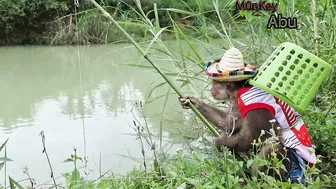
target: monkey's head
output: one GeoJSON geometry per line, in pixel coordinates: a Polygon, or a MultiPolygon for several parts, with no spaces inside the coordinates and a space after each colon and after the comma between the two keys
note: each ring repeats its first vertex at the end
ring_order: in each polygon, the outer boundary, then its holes
{"type": "Polygon", "coordinates": [[[233,100],[237,99],[237,91],[241,88],[246,84],[246,80],[242,81],[234,82],[222,82],[214,80],[212,80],[212,82],[211,93],[215,100],[233,100]]]}

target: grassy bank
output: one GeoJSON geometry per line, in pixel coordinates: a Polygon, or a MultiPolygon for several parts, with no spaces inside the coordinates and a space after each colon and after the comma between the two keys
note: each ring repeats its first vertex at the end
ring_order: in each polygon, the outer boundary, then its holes
{"type": "MultiPolygon", "coordinates": [[[[335,68],[336,20],[336,6],[332,0],[327,0],[316,2],[315,10],[311,8],[308,2],[282,1],[278,12],[286,16],[296,17],[298,21],[298,29],[267,29],[266,27],[270,12],[259,12],[241,11],[236,14],[233,10],[234,4],[222,1],[221,4],[213,4],[208,1],[194,0],[187,4],[181,3],[181,7],[177,7],[176,3],[167,5],[157,0],[157,12],[152,5],[153,1],[141,1],[141,7],[131,2],[112,5],[105,2],[105,7],[122,26],[139,41],[153,42],[148,46],[149,52],[158,51],[162,53],[162,59],[169,60],[175,65],[177,71],[166,74],[172,76],[182,89],[188,88],[203,99],[209,91],[197,88],[195,81],[202,80],[203,74],[204,62],[213,58],[218,58],[219,54],[213,54],[209,42],[213,38],[223,39],[223,43],[216,47],[224,51],[227,45],[223,27],[228,31],[236,47],[241,48],[245,58],[245,62],[260,66],[270,54],[277,44],[287,41],[295,43],[316,54],[335,68]],[[177,42],[177,48],[170,48],[165,40],[168,36],[177,42]],[[205,48],[208,53],[206,57],[199,54],[198,48],[205,48]],[[216,13],[215,6],[220,7],[216,13]],[[221,24],[219,17],[223,20],[221,24]]],[[[72,173],[67,174],[70,188],[82,187],[87,188],[231,188],[239,188],[242,183],[251,188],[336,188],[336,157],[335,153],[336,143],[334,139],[336,135],[336,103],[335,96],[336,79],[333,74],[322,87],[312,102],[304,119],[311,134],[320,162],[314,167],[309,170],[310,181],[304,186],[283,181],[279,181],[261,174],[261,178],[250,178],[247,170],[253,161],[268,165],[269,169],[281,169],[281,162],[274,157],[269,161],[264,161],[254,157],[239,159],[226,150],[222,153],[218,152],[211,148],[212,142],[206,142],[199,147],[190,145],[188,148],[173,155],[166,155],[156,144],[149,144],[155,154],[153,161],[146,161],[147,167],[135,168],[129,175],[120,177],[107,175],[94,181],[87,180],[80,176],[77,165],[72,173]]],[[[58,19],[59,27],[49,40],[44,41],[45,44],[76,44],[76,31],[79,31],[79,40],[80,44],[103,43],[124,40],[121,34],[102,16],[88,4],[81,4],[80,7],[87,6],[87,10],[78,14],[78,23],[76,28],[72,23],[75,18],[71,16],[58,19]]],[[[205,130],[199,119],[192,116],[186,124],[196,123],[192,127],[198,126],[202,134],[205,130]]],[[[151,133],[143,133],[142,128],[137,130],[139,140],[146,136],[151,136],[151,133]]],[[[74,163],[81,160],[74,154],[68,161],[74,163]]],[[[158,80],[156,87],[152,90],[160,90],[163,82],[158,80]]],[[[170,98],[171,91],[167,89],[167,94],[161,98],[170,98]]],[[[161,110],[163,115],[167,106],[163,104],[161,110]]]]}
{"type": "MultiPolygon", "coordinates": [[[[49,0],[37,3],[29,1],[22,1],[14,2],[10,0],[2,0],[0,6],[0,12],[2,16],[0,19],[0,45],[49,45],[98,44],[125,42],[125,37],[114,27],[104,17],[89,1],[80,1],[77,7],[73,1],[57,0],[53,1],[49,0]]],[[[141,8],[147,15],[149,20],[153,20],[155,16],[153,12],[153,4],[157,2],[157,7],[162,8],[157,15],[160,20],[161,27],[171,27],[172,23],[170,16],[182,27],[190,25],[195,26],[202,24],[192,17],[186,18],[187,15],[180,11],[168,13],[167,8],[186,10],[197,10],[200,8],[205,12],[203,16],[206,16],[210,18],[214,16],[212,9],[212,3],[205,0],[197,1],[192,0],[184,1],[167,1],[145,0],[141,2],[141,8]]],[[[119,1],[113,0],[104,0],[99,2],[121,25],[139,41],[146,40],[149,34],[146,25],[139,19],[138,8],[134,0],[119,1]]],[[[169,39],[172,31],[167,30],[163,35],[169,39]]]]}

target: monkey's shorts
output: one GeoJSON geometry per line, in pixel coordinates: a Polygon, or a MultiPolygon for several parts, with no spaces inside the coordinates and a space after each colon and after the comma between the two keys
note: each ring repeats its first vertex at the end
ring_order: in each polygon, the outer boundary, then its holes
{"type": "Polygon", "coordinates": [[[304,183],[306,179],[304,174],[304,170],[307,165],[308,162],[300,157],[295,151],[295,150],[287,148],[290,156],[291,162],[291,169],[289,172],[287,177],[290,178],[291,181],[298,183],[304,183]]]}

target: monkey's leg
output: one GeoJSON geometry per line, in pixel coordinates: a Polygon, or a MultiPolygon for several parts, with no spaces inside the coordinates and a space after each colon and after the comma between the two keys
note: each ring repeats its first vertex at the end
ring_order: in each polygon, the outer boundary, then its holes
{"type": "Polygon", "coordinates": [[[223,134],[215,140],[215,146],[219,149],[224,146],[225,146],[236,151],[237,152],[241,152],[245,153],[249,151],[251,149],[252,145],[252,143],[254,139],[251,135],[248,127],[244,126],[244,122],[241,131],[241,133],[238,133],[229,137],[223,134]]]}
{"type": "MultiPolygon", "coordinates": [[[[262,130],[266,131],[264,135],[260,137],[263,143],[267,138],[274,137],[271,133],[269,133],[270,129],[273,129],[276,136],[280,136],[281,132],[279,129],[281,127],[277,121],[274,122],[270,120],[275,120],[274,116],[268,110],[264,109],[255,109],[246,115],[247,124],[251,129],[251,134],[256,140],[260,135],[260,131],[262,130]]],[[[272,152],[276,153],[278,159],[281,160],[288,156],[283,147],[282,143],[277,143],[275,144],[266,144],[262,148],[258,155],[261,159],[267,159],[271,156],[272,152]]],[[[258,167],[255,163],[254,165],[253,163],[251,172],[253,176],[256,176],[258,171],[263,172],[267,171],[267,167],[265,166],[258,167]]],[[[286,175],[285,170],[280,169],[279,171],[280,175],[275,172],[275,170],[271,170],[271,175],[277,178],[283,178],[283,175],[286,175]]],[[[289,163],[287,159],[281,162],[285,165],[286,171],[289,171],[288,167],[289,163]]]]}

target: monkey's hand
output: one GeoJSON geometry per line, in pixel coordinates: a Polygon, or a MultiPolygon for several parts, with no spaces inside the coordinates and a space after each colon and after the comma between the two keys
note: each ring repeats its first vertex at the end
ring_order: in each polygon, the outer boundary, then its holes
{"type": "Polygon", "coordinates": [[[197,98],[189,96],[187,96],[179,98],[180,103],[182,107],[182,108],[187,109],[191,108],[190,107],[190,103],[191,103],[197,108],[199,106],[200,102],[197,98]]]}
{"type": "Polygon", "coordinates": [[[214,142],[215,142],[215,145],[218,151],[222,151],[222,148],[227,146],[227,142],[228,138],[225,133],[221,132],[220,136],[216,138],[214,142]]]}

